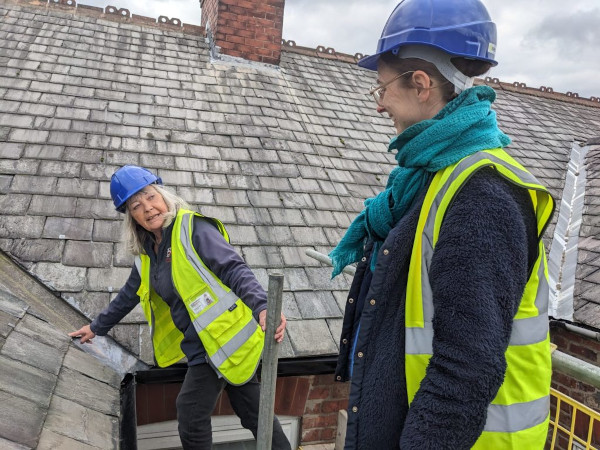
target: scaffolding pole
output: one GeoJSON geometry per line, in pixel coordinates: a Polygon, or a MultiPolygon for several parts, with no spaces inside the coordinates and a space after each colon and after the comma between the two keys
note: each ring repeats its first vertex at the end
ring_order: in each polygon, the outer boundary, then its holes
{"type": "Polygon", "coordinates": [[[278,273],[269,275],[268,291],[267,296],[267,313],[265,335],[265,342],[262,361],[261,382],[258,429],[257,434],[257,450],[270,450],[272,442],[274,411],[275,392],[277,376],[278,348],[278,344],[274,338],[275,332],[281,320],[282,298],[284,276],[278,273]]]}

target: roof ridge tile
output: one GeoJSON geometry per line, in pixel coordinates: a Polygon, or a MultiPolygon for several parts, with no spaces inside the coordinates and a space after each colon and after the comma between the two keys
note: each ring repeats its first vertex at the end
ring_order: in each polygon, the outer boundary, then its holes
{"type": "Polygon", "coordinates": [[[74,0],[6,0],[22,5],[26,5],[39,8],[44,8],[57,7],[74,14],[92,17],[99,17],[105,20],[121,22],[125,22],[131,24],[146,26],[150,26],[161,29],[168,29],[181,32],[185,34],[200,35],[205,36],[205,28],[202,26],[184,23],[178,18],[170,18],[164,15],[160,16],[156,19],[144,16],[133,14],[126,8],[119,8],[110,5],[103,8],[85,4],[79,4],[74,0]]]}

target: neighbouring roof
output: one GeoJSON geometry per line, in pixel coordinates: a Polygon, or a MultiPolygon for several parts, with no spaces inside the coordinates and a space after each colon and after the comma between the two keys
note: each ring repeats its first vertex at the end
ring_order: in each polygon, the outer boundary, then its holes
{"type": "Polygon", "coordinates": [[[0,405],[0,449],[54,448],[101,449],[119,449],[120,391],[122,373],[81,350],[67,337],[67,332],[85,323],[84,317],[33,279],[5,255],[0,253],[0,405]]]}
{"type": "MultiPolygon", "coordinates": [[[[328,254],[363,205],[363,200],[381,191],[395,162],[386,145],[394,132],[389,119],[378,114],[366,94],[375,77],[354,64],[356,58],[323,48],[309,49],[285,42],[279,67],[211,60],[208,45],[197,27],[151,25],[85,8],[4,0],[0,5],[0,203],[0,248],[91,319],[104,308],[129,274],[132,259],[119,241],[120,220],[110,201],[109,178],[123,164],[139,164],[159,173],[165,183],[205,214],[223,220],[233,242],[266,288],[269,271],[285,274],[283,310],[288,318],[288,336],[279,352],[282,358],[336,354],[349,278],[346,274],[330,281],[331,270],[303,254],[308,247],[328,254]]],[[[582,143],[600,134],[600,101],[488,79],[482,81],[497,89],[496,109],[501,128],[514,140],[508,150],[548,186],[560,204],[574,140],[582,143]]],[[[152,361],[149,334],[140,309],[136,309],[112,333],[116,340],[147,362],[152,361]]],[[[598,324],[600,305],[587,302],[579,320],[589,325],[598,324]]],[[[549,246],[555,226],[551,226],[546,240],[549,246]]],[[[587,220],[595,221],[588,208],[587,220]]]]}
{"type": "Polygon", "coordinates": [[[576,275],[574,294],[574,317],[575,321],[583,323],[596,329],[600,329],[600,138],[595,138],[587,142],[587,152],[585,156],[585,171],[586,185],[580,230],[578,234],[578,245],[576,275]]]}

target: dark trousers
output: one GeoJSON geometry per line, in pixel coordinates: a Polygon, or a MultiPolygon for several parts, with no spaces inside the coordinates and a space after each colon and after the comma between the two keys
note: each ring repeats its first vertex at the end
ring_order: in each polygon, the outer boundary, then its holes
{"type": "MultiPolygon", "coordinates": [[[[220,393],[225,389],[229,397],[232,408],[240,419],[243,427],[250,430],[256,439],[258,423],[260,388],[256,375],[247,383],[241,386],[234,386],[227,383],[222,378],[218,378],[216,372],[207,364],[201,364],[188,368],[181,390],[176,401],[179,433],[184,450],[210,450],[212,445],[211,414],[215,406],[220,393]]],[[[278,419],[274,418],[273,428],[272,449],[281,450],[290,450],[290,444],[282,429],[278,419]]]]}

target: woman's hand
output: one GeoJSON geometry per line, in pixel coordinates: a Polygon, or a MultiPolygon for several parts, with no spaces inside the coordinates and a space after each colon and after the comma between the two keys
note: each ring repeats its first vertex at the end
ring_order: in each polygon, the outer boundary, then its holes
{"type": "Polygon", "coordinates": [[[74,332],[67,334],[71,337],[79,337],[80,339],[80,343],[86,343],[86,342],[90,344],[92,343],[92,339],[95,337],[95,333],[91,331],[90,325],[86,325],[74,332]]]}
{"type": "MultiPolygon", "coordinates": [[[[285,330],[287,321],[283,313],[281,313],[281,321],[279,325],[276,330],[274,338],[278,343],[282,342],[284,335],[285,330]]],[[[263,331],[267,330],[266,329],[266,320],[267,310],[265,309],[259,313],[259,323],[263,331]]]]}

